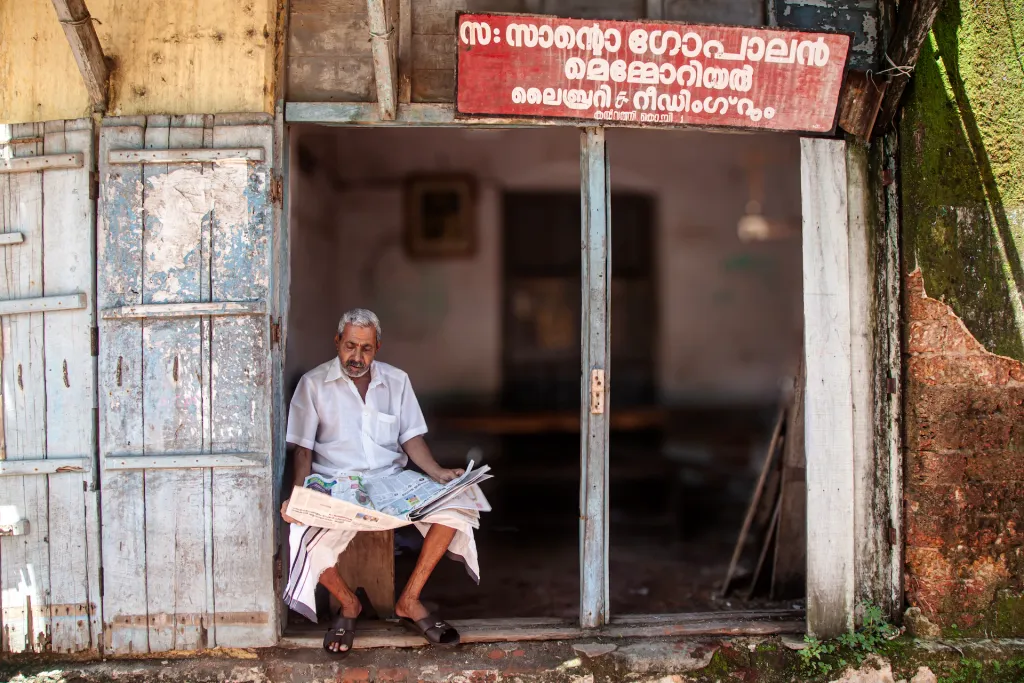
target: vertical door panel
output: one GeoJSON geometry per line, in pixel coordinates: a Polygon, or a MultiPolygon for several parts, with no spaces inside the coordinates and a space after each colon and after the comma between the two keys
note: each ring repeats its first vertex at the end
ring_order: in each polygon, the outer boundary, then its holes
{"type": "Polygon", "coordinates": [[[273,132],[271,126],[214,126],[212,116],[149,117],[144,128],[110,128],[110,149],[190,149],[240,147],[264,149],[264,161],[104,164],[103,244],[110,250],[100,258],[101,309],[105,311],[100,338],[117,353],[103,353],[101,381],[120,390],[102,401],[104,480],[122,487],[115,507],[104,506],[104,546],[131,562],[134,572],[107,578],[107,617],[112,649],[117,652],[269,645],[275,642],[270,456],[270,360],[269,323],[266,315],[216,316],[182,310],[182,306],[229,302],[267,302],[269,289],[270,257],[269,171],[273,132]],[[219,468],[216,454],[255,454],[254,467],[219,468]],[[185,468],[165,465],[173,456],[205,457],[202,467],[185,468]],[[133,360],[129,380],[140,384],[129,396],[123,390],[126,357],[133,360]],[[111,591],[129,587],[140,590],[143,598],[110,598],[111,591]],[[146,310],[119,318],[118,308],[138,303],[146,310]],[[132,455],[148,458],[135,469],[119,469],[132,455]]]}
{"type": "Polygon", "coordinates": [[[8,531],[0,539],[0,612],[3,651],[44,651],[75,652],[96,648],[99,634],[98,543],[93,462],[95,458],[95,370],[91,340],[93,317],[93,204],[90,194],[90,170],[93,166],[91,120],[15,125],[6,129],[15,139],[28,138],[32,141],[8,146],[15,158],[78,152],[83,157],[77,167],[0,173],[0,231],[21,234],[22,241],[0,245],[0,298],[16,311],[18,299],[84,294],[81,307],[56,311],[43,300],[34,313],[12,312],[0,318],[3,354],[0,387],[3,404],[3,451],[0,463],[0,522],[8,531]]]}

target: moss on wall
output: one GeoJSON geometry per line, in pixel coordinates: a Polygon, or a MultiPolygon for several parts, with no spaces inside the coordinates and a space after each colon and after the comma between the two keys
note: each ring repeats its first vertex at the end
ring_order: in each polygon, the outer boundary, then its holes
{"type": "Polygon", "coordinates": [[[1024,39],[1024,0],[947,0],[918,62],[901,123],[901,141],[904,247],[908,268],[922,267],[927,293],[948,303],[989,351],[1024,360],[1024,311],[1020,304],[1020,291],[1024,286],[1024,39]]]}

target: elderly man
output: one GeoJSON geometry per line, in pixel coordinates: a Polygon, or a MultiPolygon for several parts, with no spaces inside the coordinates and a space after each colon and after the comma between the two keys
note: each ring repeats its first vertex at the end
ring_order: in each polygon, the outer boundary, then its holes
{"type": "MultiPolygon", "coordinates": [[[[294,485],[302,487],[307,476],[313,473],[332,477],[352,473],[367,479],[400,473],[410,458],[426,475],[443,484],[461,475],[463,470],[442,468],[434,459],[423,437],[428,429],[406,372],[374,359],[381,346],[381,325],[375,313],[357,308],[343,315],[334,340],[338,356],[303,375],[295,391],[288,416],[287,441],[294,445],[294,485]]],[[[342,609],[324,637],[324,649],[343,656],[351,650],[355,627],[363,602],[344,581],[335,568],[337,560],[357,532],[352,530],[324,529],[303,526],[287,515],[287,500],[281,507],[282,518],[290,524],[291,558],[289,580],[284,596],[289,606],[315,622],[314,592],[317,581],[339,600],[342,609]]],[[[436,645],[456,645],[460,635],[448,624],[429,612],[420,601],[421,590],[442,556],[448,551],[462,560],[475,581],[480,575],[472,530],[478,527],[479,513],[475,511],[448,510],[425,517],[417,526],[426,537],[415,568],[394,608],[402,623],[436,645]]]]}

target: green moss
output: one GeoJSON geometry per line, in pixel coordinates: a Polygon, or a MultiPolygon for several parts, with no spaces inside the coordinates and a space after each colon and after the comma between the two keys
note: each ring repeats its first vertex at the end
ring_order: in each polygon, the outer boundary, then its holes
{"type": "Polygon", "coordinates": [[[1013,290],[1024,284],[1024,128],[1024,44],[1024,0],[980,0],[973,2],[946,2],[916,66],[901,125],[901,175],[904,251],[909,268],[921,267],[928,295],[944,300],[962,318],[970,331],[991,351],[1024,360],[1022,333],[1024,310],[1014,304],[1013,290]]]}
{"type": "Polygon", "coordinates": [[[995,637],[1024,637],[1024,595],[1015,595],[1007,591],[997,597],[994,607],[994,623],[991,629],[991,635],[995,637]]]}

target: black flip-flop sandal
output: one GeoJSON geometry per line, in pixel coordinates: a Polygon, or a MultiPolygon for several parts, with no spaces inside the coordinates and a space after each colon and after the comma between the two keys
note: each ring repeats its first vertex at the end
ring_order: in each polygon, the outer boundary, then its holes
{"type": "Polygon", "coordinates": [[[457,630],[448,623],[431,613],[424,618],[417,621],[404,617],[400,619],[400,623],[406,628],[425,638],[431,645],[442,647],[454,647],[460,643],[460,636],[457,630]]]}
{"type": "Polygon", "coordinates": [[[330,654],[340,659],[349,655],[353,648],[355,633],[356,619],[345,617],[339,611],[338,615],[334,620],[325,635],[323,643],[324,650],[330,654]],[[339,644],[347,647],[343,650],[332,650],[329,646],[334,644],[339,644]]]}

